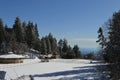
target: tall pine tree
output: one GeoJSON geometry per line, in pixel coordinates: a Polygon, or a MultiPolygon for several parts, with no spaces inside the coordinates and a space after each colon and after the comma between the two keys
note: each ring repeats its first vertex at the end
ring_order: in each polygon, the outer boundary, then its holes
{"type": "MultiPolygon", "coordinates": [[[[109,21],[107,26],[106,27],[108,28],[108,32],[106,41],[106,45],[104,49],[104,50],[105,58],[104,56],[105,61],[109,63],[111,65],[108,65],[108,66],[110,73],[111,80],[119,80],[120,78],[120,11],[116,12],[115,12],[112,17],[109,21]]],[[[102,40],[102,36],[98,37],[101,39],[101,42],[99,43],[104,43],[104,41],[102,40]]],[[[99,30],[100,33],[102,33],[102,30],[99,30]]]]}
{"type": "Polygon", "coordinates": [[[99,43],[100,46],[101,44],[101,48],[105,48],[106,44],[106,40],[103,33],[103,29],[100,27],[98,31],[98,40],[95,42],[99,43]]]}
{"type": "Polygon", "coordinates": [[[13,26],[13,31],[14,29],[16,40],[17,42],[24,43],[25,39],[24,38],[24,31],[22,27],[21,21],[19,17],[16,17],[15,22],[13,26]]]}
{"type": "Polygon", "coordinates": [[[5,51],[6,44],[5,37],[5,29],[3,25],[2,19],[0,19],[0,52],[5,53],[6,49],[5,51]]]}

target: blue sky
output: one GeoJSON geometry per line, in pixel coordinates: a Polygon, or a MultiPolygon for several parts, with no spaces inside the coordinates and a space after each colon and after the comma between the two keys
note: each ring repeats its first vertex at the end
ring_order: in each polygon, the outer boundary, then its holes
{"type": "Polygon", "coordinates": [[[39,29],[40,37],[44,36],[51,32],[57,39],[64,38],[66,38],[68,41],[70,45],[78,44],[80,47],[81,48],[97,48],[98,46],[96,43],[97,35],[97,31],[100,26],[104,25],[105,22],[110,18],[111,18],[112,14],[117,11],[120,10],[120,0],[0,0],[0,18],[2,18],[5,25],[6,23],[8,26],[12,26],[14,22],[16,16],[19,16],[22,22],[23,21],[33,21],[33,22],[38,24],[39,29]]]}

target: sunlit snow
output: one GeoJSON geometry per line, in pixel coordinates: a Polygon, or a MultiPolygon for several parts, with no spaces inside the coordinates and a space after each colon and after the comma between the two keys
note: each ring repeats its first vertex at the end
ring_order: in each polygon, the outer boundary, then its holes
{"type": "Polygon", "coordinates": [[[25,59],[23,63],[11,64],[0,64],[0,69],[1,73],[3,70],[6,74],[5,75],[5,79],[8,80],[24,80],[22,79],[27,80],[31,80],[31,77],[34,80],[101,80],[102,75],[100,75],[100,73],[96,70],[95,66],[100,65],[100,64],[95,61],[92,62],[94,63],[90,63],[90,60],[78,59],[53,59],[48,62],[42,62],[37,58],[33,59],[25,59]]]}

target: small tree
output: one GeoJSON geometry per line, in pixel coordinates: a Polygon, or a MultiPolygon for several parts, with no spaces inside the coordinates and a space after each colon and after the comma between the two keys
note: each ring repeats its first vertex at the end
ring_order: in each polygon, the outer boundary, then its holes
{"type": "Polygon", "coordinates": [[[74,45],[73,49],[74,55],[75,53],[75,58],[83,58],[83,57],[78,46],[79,45],[74,45]]]}
{"type": "Polygon", "coordinates": [[[96,58],[95,54],[92,52],[88,53],[86,56],[85,54],[86,58],[86,59],[90,59],[95,60],[96,58]]]}

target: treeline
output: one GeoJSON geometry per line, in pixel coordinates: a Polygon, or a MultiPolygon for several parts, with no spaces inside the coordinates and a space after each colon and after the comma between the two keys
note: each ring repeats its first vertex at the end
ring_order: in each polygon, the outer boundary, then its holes
{"type": "Polygon", "coordinates": [[[57,42],[56,38],[54,37],[53,36],[50,32],[50,34],[46,36],[41,38],[41,54],[47,54],[60,55],[61,58],[71,58],[69,59],[74,58],[82,58],[82,55],[78,46],[79,45],[74,45],[73,49],[70,45],[69,46],[67,40],[65,39],[61,39],[57,42]]]}
{"type": "Polygon", "coordinates": [[[107,67],[110,74],[109,80],[119,80],[120,78],[120,11],[116,12],[112,15],[112,18],[108,20],[109,21],[105,23],[105,26],[99,28],[98,33],[98,39],[97,41],[101,47],[101,51],[104,59],[105,61],[106,62],[110,64],[107,66],[107,67]]]}
{"type": "Polygon", "coordinates": [[[22,21],[18,18],[20,17],[16,17],[15,21],[12,28],[11,28],[6,25],[4,27],[3,21],[2,23],[2,19],[0,19],[0,53],[3,54],[8,53],[6,52],[11,52],[11,51],[18,54],[21,53],[23,53],[29,49],[27,48],[32,48],[37,49],[38,44],[40,43],[38,31],[37,26],[37,24],[32,24],[34,23],[29,21],[28,23],[24,22],[20,22],[22,21]]]}
{"type": "Polygon", "coordinates": [[[81,53],[80,49],[78,45],[75,45],[72,47],[69,45],[67,40],[65,39],[60,39],[58,42],[55,37],[52,37],[54,36],[50,33],[46,36],[41,38],[41,47],[40,48],[41,54],[49,54],[58,55],[62,58],[71,59],[77,58],[92,59],[94,60],[97,59],[96,54],[95,56],[94,52],[91,52],[85,55],[81,53]]]}
{"type": "Polygon", "coordinates": [[[57,40],[50,32],[47,36],[43,37],[40,39],[39,35],[38,28],[37,24],[32,23],[34,22],[28,21],[27,23],[25,22],[21,22],[20,18],[18,17],[17,16],[12,27],[10,27],[6,25],[3,24],[2,19],[0,19],[0,54],[7,54],[9,52],[13,52],[17,54],[24,54],[25,52],[30,50],[31,48],[37,50],[42,54],[48,55],[49,54],[58,55],[62,58],[84,58],[84,57],[80,51],[79,47],[77,46],[79,45],[75,45],[72,47],[69,45],[67,40],[65,39],[60,39],[58,42],[57,40]]]}

